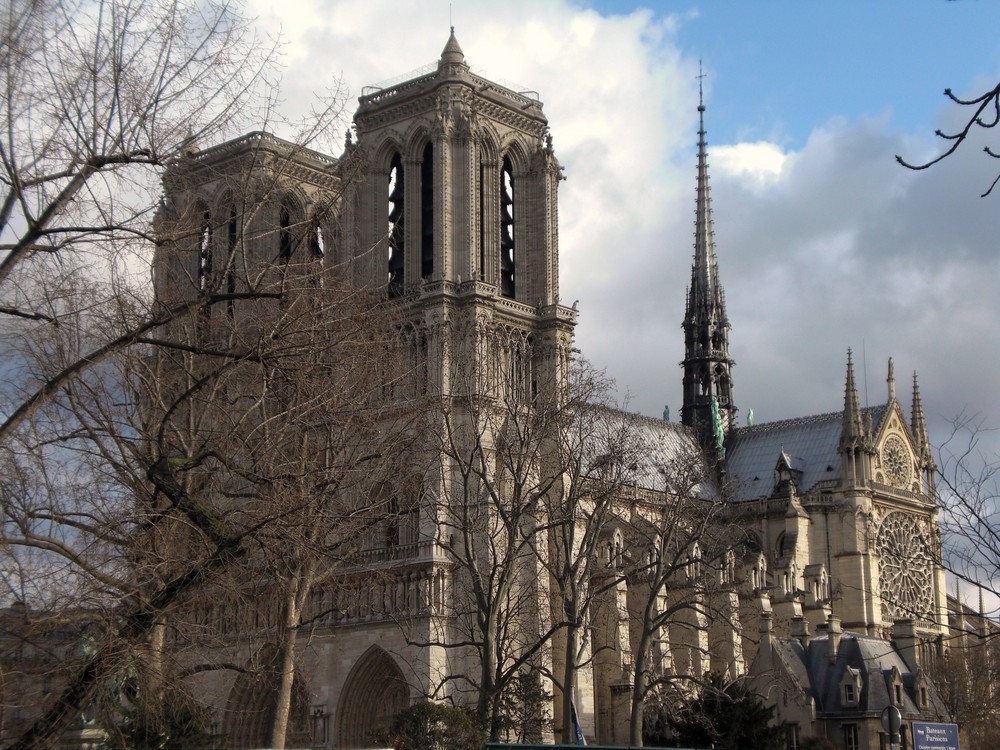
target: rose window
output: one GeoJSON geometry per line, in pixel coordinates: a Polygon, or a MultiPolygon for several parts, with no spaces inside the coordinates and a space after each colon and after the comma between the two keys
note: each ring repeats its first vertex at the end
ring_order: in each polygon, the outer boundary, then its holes
{"type": "Polygon", "coordinates": [[[912,471],[909,451],[902,440],[897,435],[892,435],[885,442],[881,452],[882,462],[888,483],[896,487],[905,488],[912,477],[912,471]]]}
{"type": "Polygon", "coordinates": [[[930,618],[932,606],[933,561],[926,534],[922,532],[915,519],[906,513],[896,511],[888,514],[881,523],[876,540],[876,550],[879,555],[879,577],[883,620],[889,622],[906,618],[930,618]]]}

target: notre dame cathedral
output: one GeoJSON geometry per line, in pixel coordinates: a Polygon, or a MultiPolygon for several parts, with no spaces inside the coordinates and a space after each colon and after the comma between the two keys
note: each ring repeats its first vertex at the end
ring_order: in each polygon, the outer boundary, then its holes
{"type": "MultiPolygon", "coordinates": [[[[263,232],[247,246],[272,258],[307,252],[354,283],[399,300],[425,354],[425,376],[435,392],[449,396],[461,357],[481,357],[488,349],[466,331],[503,331],[502,368],[519,371],[529,390],[544,389],[564,378],[573,353],[576,310],[560,304],[557,188],[562,177],[540,100],[473,74],[453,32],[433,70],[392,86],[364,89],[343,156],[333,157],[296,147],[266,133],[254,133],[217,146],[192,144],[166,179],[165,215],[186,205],[215,229],[189,249],[163,244],[155,263],[155,292],[161,302],[191,293],[212,270],[210,246],[224,246],[253,221],[268,221],[275,231],[263,232]],[[232,187],[280,164],[281,188],[253,219],[240,210],[232,187]],[[308,227],[308,242],[290,243],[291,227],[308,227]]],[[[694,448],[716,468],[707,503],[723,501],[740,509],[749,541],[727,575],[735,577],[724,623],[692,618],[681,628],[665,628],[656,646],[658,657],[698,677],[712,670],[734,677],[749,670],[765,620],[784,637],[847,631],[887,639],[896,621],[909,621],[929,654],[947,624],[944,574],[940,566],[933,463],[916,376],[904,410],[890,363],[884,404],[866,408],[859,405],[850,351],[847,355],[844,394],[830,394],[826,413],[765,424],[739,424],[724,293],[713,238],[703,104],[699,129],[695,250],[683,327],[683,405],[680,423],[623,414],[668,446],[694,448]]],[[[362,747],[397,711],[425,697],[464,703],[459,677],[477,672],[474,655],[429,636],[417,640],[399,622],[424,622],[424,632],[458,638],[446,625],[436,628],[454,594],[453,565],[431,520],[418,510],[369,545],[355,566],[342,569],[324,613],[301,637],[292,723],[290,746],[362,747]]],[[[617,614],[590,622],[591,658],[584,660],[571,698],[584,736],[606,745],[628,741],[628,698],[638,647],[630,621],[631,581],[607,587],[599,606],[617,614]]],[[[265,698],[248,672],[219,670],[192,677],[193,690],[208,702],[231,747],[261,747],[267,742],[265,698]]],[[[557,732],[568,723],[557,683],[544,679],[550,730],[557,732]]],[[[537,570],[523,570],[541,612],[549,586],[537,570]]],[[[226,662],[252,660],[251,639],[233,638],[226,662]]],[[[628,552],[628,538],[609,539],[606,566],[628,552]]],[[[538,656],[553,675],[561,658],[552,647],[538,656]]],[[[226,282],[236,292],[242,282],[235,275],[226,282]]]]}

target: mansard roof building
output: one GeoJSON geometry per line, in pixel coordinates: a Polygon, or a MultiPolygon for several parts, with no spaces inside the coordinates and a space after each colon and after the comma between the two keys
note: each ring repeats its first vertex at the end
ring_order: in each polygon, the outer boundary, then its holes
{"type": "MultiPolygon", "coordinates": [[[[782,635],[819,630],[834,615],[862,641],[888,637],[896,620],[912,620],[921,643],[931,650],[947,624],[929,440],[916,378],[908,417],[897,398],[891,364],[885,404],[867,409],[859,406],[850,351],[847,356],[845,393],[831,395],[827,414],[739,427],[729,346],[730,326],[712,229],[704,103],[700,103],[694,257],[683,325],[683,404],[680,424],[608,410],[604,425],[627,425],[645,448],[627,464],[628,478],[620,483],[615,514],[641,518],[631,532],[610,522],[600,541],[584,637],[575,650],[581,666],[571,697],[583,734],[605,744],[626,744],[639,652],[658,674],[744,673],[754,655],[762,616],[782,635]],[[720,562],[711,589],[645,640],[637,618],[650,579],[615,573],[645,554],[651,541],[637,542],[638,527],[658,541],[669,534],[656,510],[668,496],[684,493],[744,524],[746,538],[720,562]],[[681,489],[662,470],[694,456],[706,473],[681,489]]],[[[166,177],[154,278],[157,302],[170,305],[216,289],[225,306],[198,319],[206,331],[238,331],[251,280],[299,264],[395,299],[401,324],[419,355],[417,392],[438,397],[475,455],[495,457],[517,434],[513,418],[485,429],[475,410],[499,395],[496,382],[516,383],[520,399],[560,393],[570,377],[576,310],[560,304],[557,190],[562,176],[541,102],[534,93],[513,90],[472,73],[453,31],[434,68],[398,84],[364,89],[343,155],[333,158],[258,132],[206,149],[192,143],[166,177]],[[204,228],[194,234],[172,231],[193,222],[204,228]]],[[[458,562],[455,532],[425,501],[455,502],[457,455],[422,460],[427,470],[396,509],[314,595],[296,670],[291,743],[316,747],[362,747],[397,711],[424,697],[467,704],[488,676],[481,651],[465,646],[455,596],[470,581],[458,562]]],[[[260,747],[268,741],[267,683],[248,676],[267,650],[273,620],[208,601],[201,622],[222,621],[224,660],[248,670],[200,671],[190,684],[212,707],[230,747],[260,747]]],[[[507,658],[536,669],[541,715],[552,732],[569,725],[557,676],[573,646],[559,628],[537,649],[512,650],[507,658]]],[[[518,628],[543,633],[559,616],[547,552],[519,559],[515,585],[506,593],[525,601],[518,628]]],[[[667,611],[696,585],[702,553],[693,540],[684,550],[684,577],[653,591],[653,609],[667,611]]],[[[593,483],[601,482],[609,453],[594,449],[588,464],[593,483]]],[[[468,545],[497,541],[484,529],[468,545]]],[[[538,459],[533,476],[545,474],[548,456],[538,459]]]]}
{"type": "Polygon", "coordinates": [[[776,636],[768,631],[770,618],[763,618],[760,652],[750,671],[751,680],[768,705],[774,708],[777,719],[786,724],[790,745],[798,746],[805,736],[826,737],[842,748],[884,748],[895,742],[900,747],[916,747],[918,735],[929,724],[938,726],[952,719],[932,680],[933,664],[921,661],[920,646],[911,620],[897,621],[890,639],[842,631],[839,620],[832,616],[819,635],[811,637],[802,631],[794,638],[776,636]],[[901,718],[897,741],[882,726],[881,716],[889,706],[898,709],[901,718]]]}

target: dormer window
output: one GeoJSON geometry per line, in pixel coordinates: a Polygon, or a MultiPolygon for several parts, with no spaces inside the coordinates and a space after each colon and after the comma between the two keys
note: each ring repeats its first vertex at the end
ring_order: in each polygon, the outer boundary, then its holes
{"type": "Polygon", "coordinates": [[[898,683],[893,685],[894,691],[894,703],[898,706],[902,705],[903,700],[903,696],[902,685],[898,683]]]}
{"type": "Polygon", "coordinates": [[[861,675],[859,670],[851,667],[847,667],[841,679],[841,689],[842,705],[845,707],[855,707],[860,703],[861,680],[861,675]]]}

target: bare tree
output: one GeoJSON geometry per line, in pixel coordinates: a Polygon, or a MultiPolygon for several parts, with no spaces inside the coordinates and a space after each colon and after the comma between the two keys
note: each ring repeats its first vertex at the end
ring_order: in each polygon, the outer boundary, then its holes
{"type": "Polygon", "coordinates": [[[1000,595],[1000,521],[1000,460],[990,447],[990,435],[981,418],[962,414],[953,422],[951,432],[938,449],[938,470],[937,493],[942,510],[940,522],[943,537],[944,567],[959,578],[983,588],[995,597],[1000,595]]]}
{"type": "Polygon", "coordinates": [[[674,438],[673,443],[654,453],[658,458],[654,468],[660,476],[656,490],[643,493],[634,503],[628,528],[627,553],[618,563],[628,583],[628,610],[632,621],[633,665],[629,735],[629,744],[642,746],[644,719],[651,709],[668,710],[698,685],[705,683],[711,670],[720,667],[736,676],[739,667],[731,662],[738,657],[738,609],[734,550],[739,544],[743,532],[730,518],[732,508],[721,500],[712,467],[694,443],[674,438]],[[721,630],[735,634],[729,640],[733,653],[724,653],[724,645],[710,643],[710,637],[721,630]]]}
{"type": "MultiPolygon", "coordinates": [[[[950,144],[944,152],[929,161],[913,164],[897,154],[896,159],[898,163],[910,169],[917,170],[926,169],[955,153],[976,129],[990,130],[1000,124],[1000,84],[990,90],[968,99],[962,98],[954,94],[950,88],[944,90],[944,94],[950,101],[963,107],[972,113],[961,127],[956,132],[948,133],[938,129],[935,134],[950,144]]],[[[990,157],[1000,159],[1000,152],[988,145],[983,150],[990,157]]],[[[1000,180],[999,174],[980,197],[989,196],[1000,180]]]]}
{"type": "Polygon", "coordinates": [[[611,383],[585,361],[577,360],[571,364],[563,425],[550,439],[545,456],[549,470],[560,477],[552,490],[542,498],[542,536],[533,547],[541,567],[548,573],[553,617],[563,624],[553,635],[552,678],[561,695],[557,725],[562,727],[562,742],[576,743],[572,719],[578,672],[593,661],[593,644],[589,631],[599,599],[622,581],[622,571],[609,564],[609,556],[601,554],[601,546],[608,543],[608,532],[629,505],[636,471],[646,449],[637,420],[610,402],[611,383]]]}
{"type": "Polygon", "coordinates": [[[960,725],[971,750],[984,750],[994,746],[1000,737],[997,721],[997,681],[1000,676],[1000,656],[997,639],[988,637],[997,633],[994,625],[991,634],[988,629],[970,627],[962,633],[951,633],[948,655],[930,662],[929,675],[948,713],[948,718],[960,725]]]}
{"type": "MultiPolygon", "coordinates": [[[[412,403],[386,405],[382,393],[385,373],[399,373],[398,320],[384,300],[354,289],[322,271],[285,267],[276,282],[284,288],[278,301],[265,297],[242,309],[238,326],[226,316],[209,323],[199,309],[177,324],[169,347],[128,350],[110,358],[64,389],[28,422],[34,429],[8,451],[10,477],[21,477],[21,487],[6,487],[3,498],[5,559],[22,562],[53,617],[67,617],[84,605],[90,612],[93,653],[51,698],[47,711],[21,741],[26,745],[57,734],[95,699],[105,678],[133,674],[143,695],[166,695],[179,662],[166,633],[175,641],[196,636],[189,615],[208,595],[237,597],[263,593],[259,605],[276,611],[276,676],[270,744],[281,747],[285,741],[295,673],[297,637],[315,616],[310,597],[319,585],[332,585],[340,561],[352,554],[363,531],[387,512],[375,488],[397,462],[414,410],[412,403]],[[197,340],[218,339],[222,328],[248,353],[212,357],[205,346],[182,347],[184,330],[197,340]]],[[[219,632],[227,627],[217,618],[202,625],[219,632]]]]}
{"type": "Polygon", "coordinates": [[[560,388],[533,389],[532,369],[541,359],[527,337],[498,325],[486,338],[487,355],[458,368],[452,390],[439,414],[431,416],[432,453],[437,459],[436,474],[426,496],[427,515],[434,521],[438,543],[454,563],[451,610],[445,613],[451,632],[440,631],[437,644],[460,651],[476,672],[446,675],[445,682],[458,684],[458,690],[474,690],[475,712],[494,740],[500,737],[504,721],[504,695],[518,677],[538,663],[551,636],[562,624],[552,621],[535,547],[544,525],[543,502],[562,480],[561,474],[546,462],[546,450],[569,416],[564,409],[565,396],[560,388]]]}
{"type": "Polygon", "coordinates": [[[317,305],[313,293],[285,304],[282,320],[311,321],[294,333],[279,327],[283,340],[297,339],[294,347],[267,361],[268,395],[257,404],[259,418],[247,440],[251,459],[252,505],[260,504],[256,514],[265,519],[268,507],[281,507],[280,517],[263,528],[255,540],[259,553],[250,569],[259,564],[281,609],[277,631],[278,681],[269,747],[285,747],[296,667],[296,643],[324,613],[311,604],[314,592],[335,588],[340,567],[358,551],[359,540],[398,511],[384,488],[396,482],[413,436],[414,421],[421,415],[420,399],[388,399],[392,385],[411,381],[416,374],[407,368],[406,346],[395,310],[329,278],[323,288],[324,304],[317,305]]]}
{"type": "MultiPolygon", "coordinates": [[[[343,313],[346,291],[335,301],[333,285],[312,284],[309,303],[291,302],[295,289],[268,271],[232,284],[237,245],[216,257],[216,270],[178,297],[152,300],[147,279],[155,244],[208,246],[201,222],[156,221],[166,210],[159,197],[164,170],[198,152],[198,143],[218,141],[231,131],[271,117],[274,43],[254,38],[250,24],[225,4],[168,0],[15,2],[0,10],[0,115],[5,123],[0,141],[0,327],[7,366],[0,398],[0,459],[5,467],[2,544],[5,570],[20,573],[10,593],[56,621],[68,616],[67,602],[102,615],[90,627],[93,647],[16,747],[46,745],[91,704],[102,681],[126,667],[128,650],[142,651],[155,694],[162,665],[167,613],[238,560],[261,557],[262,529],[281,518],[277,510],[218,503],[218,498],[252,489],[260,496],[263,482],[247,473],[247,411],[233,425],[232,409],[248,408],[256,394],[266,402],[268,362],[303,356],[282,336],[262,337],[277,324],[286,332],[292,314],[306,306],[343,313]],[[204,337],[207,319],[271,304],[262,324],[227,338],[204,337]]],[[[245,226],[272,195],[264,184],[239,209],[245,226]]],[[[302,136],[307,141],[337,117],[339,102],[335,97],[302,136]]],[[[313,224],[276,227],[269,241],[303,241],[313,224]]],[[[271,156],[267,169],[274,187],[288,161],[271,156]]]]}
{"type": "MultiPolygon", "coordinates": [[[[4,444],[5,469],[24,478],[31,491],[6,486],[2,501],[4,520],[2,542],[5,561],[20,560],[36,588],[26,600],[56,622],[74,611],[67,603],[90,612],[89,644],[77,669],[44,703],[41,715],[13,746],[18,747],[46,746],[93,703],[102,684],[128,666],[132,646],[144,650],[147,637],[155,631],[164,612],[188,590],[199,585],[242,555],[244,530],[224,522],[184,476],[206,461],[206,457],[152,449],[128,426],[139,423],[126,372],[117,358],[108,358],[57,391],[4,444]],[[186,554],[182,554],[175,538],[185,537],[186,554]]],[[[39,367],[57,369],[78,350],[57,336],[47,343],[38,335],[24,339],[25,344],[39,349],[39,367]]],[[[61,328],[70,328],[71,319],[64,315],[61,328]]]]}
{"type": "Polygon", "coordinates": [[[996,692],[1000,675],[999,628],[995,621],[1000,575],[1000,460],[995,449],[994,430],[987,426],[983,417],[963,413],[953,420],[950,433],[937,450],[937,497],[940,508],[941,538],[934,544],[940,564],[955,577],[976,587],[980,593],[979,611],[975,613],[956,598],[954,610],[949,611],[950,632],[947,638],[947,654],[929,662],[930,676],[952,720],[960,724],[971,748],[991,748],[997,741],[996,692]]]}
{"type": "MultiPolygon", "coordinates": [[[[270,69],[274,47],[254,38],[250,26],[227,5],[183,0],[130,0],[35,2],[16,0],[5,5],[0,30],[0,117],[4,125],[0,139],[0,250],[0,309],[9,328],[17,321],[57,323],[78,301],[37,289],[38,278],[72,269],[89,269],[95,278],[107,279],[102,296],[134,294],[128,274],[148,265],[153,241],[152,218],[158,202],[160,169],[188,143],[219,138],[238,122],[263,117],[268,100],[258,98],[270,69]]],[[[88,343],[90,347],[44,381],[19,381],[17,389],[5,389],[0,439],[6,437],[61,386],[110,353],[133,344],[166,316],[162,314],[88,343]]]]}
{"type": "Polygon", "coordinates": [[[450,596],[433,644],[459,652],[453,662],[462,666],[442,679],[472,692],[479,717],[488,727],[492,738],[524,735],[519,725],[533,711],[549,712],[543,689],[530,691],[538,703],[530,707],[515,695],[524,692],[526,682],[543,687],[548,677],[560,694],[556,720],[565,741],[574,741],[573,702],[581,669],[597,666],[599,651],[619,651],[622,646],[636,657],[635,711],[640,743],[642,710],[650,694],[670,680],[700,678],[704,670],[684,668],[683,676],[664,671],[670,657],[653,653],[664,646],[670,626],[704,626],[706,631],[693,637],[698,660],[709,658],[697,638],[706,637],[708,624],[700,621],[725,609],[714,597],[733,581],[722,582],[734,537],[723,515],[723,504],[705,499],[711,473],[701,453],[682,428],[623,412],[609,401],[609,384],[585,362],[573,361],[566,372],[548,382],[540,375],[540,350],[502,328],[486,330],[484,354],[454,377],[442,414],[429,417],[439,478],[428,485],[427,508],[437,530],[437,541],[453,563],[450,596]],[[623,612],[607,602],[628,599],[623,612]],[[489,348],[490,336],[499,337],[494,349],[489,348]]]}

